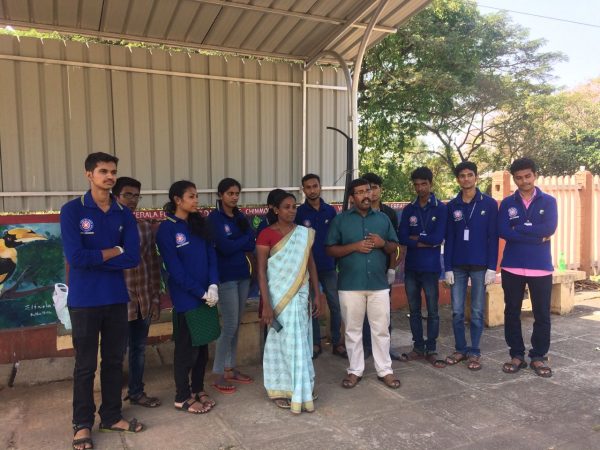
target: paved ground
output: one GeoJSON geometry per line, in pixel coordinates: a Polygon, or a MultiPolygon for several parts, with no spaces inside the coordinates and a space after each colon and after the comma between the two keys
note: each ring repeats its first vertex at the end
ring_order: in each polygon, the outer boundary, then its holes
{"type": "MultiPolygon", "coordinates": [[[[469,372],[465,365],[436,369],[422,362],[394,363],[394,370],[404,384],[398,391],[391,391],[376,380],[371,360],[363,381],[353,390],[344,390],[339,384],[344,373],[345,361],[326,352],[316,361],[318,399],[315,413],[296,416],[277,408],[266,399],[261,383],[260,367],[244,368],[256,377],[256,384],[241,387],[235,395],[225,396],[211,391],[219,405],[207,415],[195,416],[175,411],[171,405],[173,386],[170,367],[164,366],[150,370],[147,375],[147,391],[162,398],[164,405],[154,410],[125,406],[124,413],[127,417],[136,416],[148,425],[148,430],[138,435],[105,434],[94,432],[96,449],[394,449],[398,448],[549,449],[600,449],[600,298],[580,302],[573,314],[566,317],[553,316],[553,337],[550,355],[555,374],[551,379],[540,379],[528,369],[514,375],[502,374],[501,365],[507,358],[502,328],[486,329],[482,344],[484,369],[476,373],[469,372]]],[[[0,449],[69,449],[71,382],[64,381],[37,386],[7,388],[0,391],[0,449]]],[[[393,345],[407,351],[411,342],[405,311],[394,313],[393,345]]],[[[451,353],[453,343],[448,306],[442,309],[440,353],[444,355],[451,353]]],[[[527,334],[531,329],[531,313],[524,313],[524,322],[527,334]]]]}

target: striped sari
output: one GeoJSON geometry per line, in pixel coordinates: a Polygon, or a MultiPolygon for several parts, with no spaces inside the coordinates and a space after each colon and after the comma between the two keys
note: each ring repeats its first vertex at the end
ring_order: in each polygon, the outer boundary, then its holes
{"type": "Polygon", "coordinates": [[[312,360],[312,323],[309,307],[308,261],[314,238],[314,230],[301,226],[297,227],[272,247],[267,265],[267,277],[271,303],[275,317],[283,327],[279,332],[270,328],[265,344],[263,360],[264,382],[269,398],[274,399],[280,398],[291,399],[291,412],[314,411],[313,398],[314,379],[315,375],[312,360]]]}

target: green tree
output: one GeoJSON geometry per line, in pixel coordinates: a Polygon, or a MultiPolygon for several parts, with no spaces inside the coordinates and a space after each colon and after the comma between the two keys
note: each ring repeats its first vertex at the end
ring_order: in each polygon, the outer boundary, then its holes
{"type": "Polygon", "coordinates": [[[600,77],[575,89],[554,94],[533,96],[523,103],[505,109],[493,120],[497,122],[491,141],[493,148],[490,150],[496,159],[506,162],[520,156],[529,156],[536,160],[542,173],[551,175],[572,174],[582,166],[595,173],[600,173],[600,77]]]}
{"type": "Polygon", "coordinates": [[[388,37],[368,52],[365,59],[359,85],[360,139],[363,154],[371,152],[378,154],[394,152],[399,160],[415,136],[432,135],[440,145],[430,150],[452,170],[457,162],[472,159],[486,144],[498,122],[489,120],[504,108],[521,103],[532,95],[551,93],[553,87],[549,84],[551,64],[562,58],[560,54],[541,51],[544,40],[530,40],[525,29],[515,24],[503,13],[480,15],[475,2],[459,0],[434,0],[430,6],[415,16],[395,34],[388,37]]]}

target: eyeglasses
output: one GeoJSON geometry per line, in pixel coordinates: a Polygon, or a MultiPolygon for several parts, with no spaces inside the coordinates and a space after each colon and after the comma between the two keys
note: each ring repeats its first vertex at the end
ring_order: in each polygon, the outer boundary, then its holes
{"type": "Polygon", "coordinates": [[[125,199],[129,200],[136,199],[134,200],[139,200],[143,197],[139,194],[133,194],[128,192],[126,193],[120,194],[120,196],[125,198],[125,199]]]}
{"type": "Polygon", "coordinates": [[[363,196],[372,192],[372,190],[370,189],[365,189],[367,190],[354,191],[352,195],[361,196],[363,196]]]}

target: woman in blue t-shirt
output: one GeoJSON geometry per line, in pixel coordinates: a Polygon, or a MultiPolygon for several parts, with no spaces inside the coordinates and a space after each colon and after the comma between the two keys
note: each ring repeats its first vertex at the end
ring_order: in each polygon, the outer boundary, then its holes
{"type": "Polygon", "coordinates": [[[235,369],[238,334],[239,328],[249,291],[251,276],[251,268],[248,254],[255,250],[255,241],[254,232],[246,218],[237,207],[241,190],[241,184],[233,178],[224,178],[218,185],[217,189],[219,198],[216,209],[210,213],[208,219],[214,234],[220,278],[219,293],[219,305],[223,324],[221,334],[217,342],[213,371],[218,376],[212,386],[223,394],[235,393],[236,387],[231,382],[246,384],[253,383],[252,378],[235,369]]]}
{"type": "Polygon", "coordinates": [[[168,288],[174,308],[174,357],[174,375],[176,387],[175,408],[189,413],[200,414],[209,412],[216,403],[205,392],[203,383],[208,356],[208,344],[198,342],[197,329],[218,328],[218,315],[213,313],[213,325],[205,322],[198,324],[194,311],[207,306],[214,307],[218,300],[218,276],[215,249],[210,237],[207,223],[198,212],[198,203],[196,186],[192,182],[183,180],[173,184],[169,191],[169,202],[163,207],[168,216],[161,224],[157,233],[156,241],[168,275],[168,288]]]}

